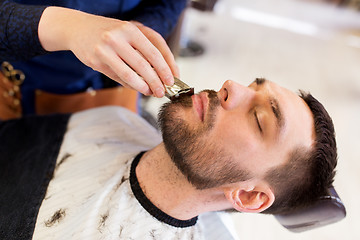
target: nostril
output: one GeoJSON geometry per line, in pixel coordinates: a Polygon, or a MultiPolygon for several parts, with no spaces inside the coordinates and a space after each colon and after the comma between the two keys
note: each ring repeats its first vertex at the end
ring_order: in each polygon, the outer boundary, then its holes
{"type": "Polygon", "coordinates": [[[225,95],[224,100],[225,101],[227,101],[228,97],[228,92],[226,88],[224,88],[225,95]]]}

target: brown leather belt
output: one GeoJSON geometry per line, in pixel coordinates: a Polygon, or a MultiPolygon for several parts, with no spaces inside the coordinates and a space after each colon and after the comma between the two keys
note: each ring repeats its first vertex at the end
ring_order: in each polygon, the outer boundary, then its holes
{"type": "Polygon", "coordinates": [[[97,90],[93,90],[81,93],[61,95],[62,94],[54,94],[45,92],[40,90],[36,90],[35,102],[36,112],[38,114],[61,113],[71,113],[96,107],[108,105],[112,105],[121,106],[127,108],[132,111],[136,113],[137,111],[137,92],[133,90],[122,87],[116,87],[110,88],[97,90]]]}
{"type": "MultiPolygon", "coordinates": [[[[137,105],[138,93],[134,90],[121,87],[116,87],[110,88],[94,90],[73,94],[58,94],[50,93],[40,90],[35,90],[35,108],[36,114],[67,113],[72,113],[96,107],[109,105],[122,106],[136,113],[137,113],[137,105]]],[[[12,65],[4,61],[0,74],[0,119],[5,120],[22,117],[22,115],[20,86],[25,78],[24,74],[21,71],[13,69],[12,65]]]]}

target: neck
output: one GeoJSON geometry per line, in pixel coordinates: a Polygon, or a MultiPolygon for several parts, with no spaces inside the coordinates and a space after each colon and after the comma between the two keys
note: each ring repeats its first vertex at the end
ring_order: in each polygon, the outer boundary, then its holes
{"type": "Polygon", "coordinates": [[[180,220],[187,220],[199,215],[199,214],[210,211],[217,211],[229,208],[230,206],[224,195],[222,188],[200,190],[196,189],[177,168],[168,155],[163,144],[161,144],[144,154],[136,169],[136,174],[141,188],[149,200],[158,208],[170,216],[180,220]]]}

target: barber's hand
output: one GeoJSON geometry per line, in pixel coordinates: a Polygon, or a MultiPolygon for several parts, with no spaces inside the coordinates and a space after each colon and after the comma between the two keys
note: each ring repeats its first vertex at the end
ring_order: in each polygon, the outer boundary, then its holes
{"type": "Polygon", "coordinates": [[[44,12],[39,23],[39,38],[42,45],[47,51],[71,50],[77,57],[82,62],[93,69],[103,73],[112,79],[124,85],[132,88],[146,95],[153,95],[157,97],[164,97],[164,88],[163,84],[169,85],[173,85],[173,76],[178,76],[179,72],[173,56],[164,39],[155,31],[138,23],[134,23],[88,14],[78,11],[64,8],[54,7],[47,7],[44,12]]]}

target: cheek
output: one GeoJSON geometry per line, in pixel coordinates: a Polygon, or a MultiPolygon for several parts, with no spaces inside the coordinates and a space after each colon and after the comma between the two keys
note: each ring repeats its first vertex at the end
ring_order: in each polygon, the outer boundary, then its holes
{"type": "Polygon", "coordinates": [[[249,161],[255,157],[260,147],[259,136],[257,136],[250,124],[244,115],[238,112],[226,113],[219,111],[213,128],[206,137],[210,141],[215,143],[226,150],[234,155],[238,159],[249,161]],[[242,115],[244,117],[239,117],[242,115]]]}
{"type": "Polygon", "coordinates": [[[259,145],[258,141],[252,132],[245,126],[238,123],[232,124],[234,125],[229,124],[221,126],[217,126],[214,130],[213,135],[210,137],[215,140],[217,144],[221,145],[223,147],[233,154],[238,159],[245,159],[250,160],[250,158],[254,158],[258,150],[259,145]]]}
{"type": "Polygon", "coordinates": [[[234,114],[222,116],[217,119],[215,126],[215,132],[219,140],[224,140],[230,145],[239,145],[243,146],[250,142],[251,143],[255,141],[254,136],[254,132],[250,127],[248,121],[243,117],[239,117],[235,112],[234,114]]]}

